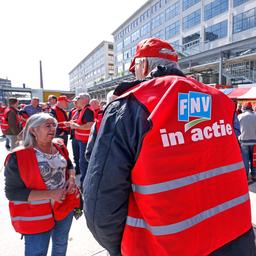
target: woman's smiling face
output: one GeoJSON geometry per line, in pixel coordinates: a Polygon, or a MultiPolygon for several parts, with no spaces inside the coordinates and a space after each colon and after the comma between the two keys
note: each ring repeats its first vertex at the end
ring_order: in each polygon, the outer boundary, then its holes
{"type": "Polygon", "coordinates": [[[35,128],[34,127],[34,131],[36,139],[37,144],[49,142],[51,142],[54,137],[55,137],[57,125],[54,121],[53,119],[48,119],[41,125],[35,128]]]}

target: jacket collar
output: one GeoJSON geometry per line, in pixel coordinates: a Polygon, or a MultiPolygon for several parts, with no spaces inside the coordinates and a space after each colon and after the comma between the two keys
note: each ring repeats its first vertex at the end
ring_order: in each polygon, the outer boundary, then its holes
{"type": "Polygon", "coordinates": [[[173,75],[185,77],[185,76],[181,70],[171,67],[167,66],[157,66],[154,70],[150,72],[148,76],[143,80],[125,81],[121,82],[116,88],[113,94],[117,96],[119,96],[126,92],[126,91],[139,84],[143,82],[154,78],[159,77],[170,75],[173,75]]]}

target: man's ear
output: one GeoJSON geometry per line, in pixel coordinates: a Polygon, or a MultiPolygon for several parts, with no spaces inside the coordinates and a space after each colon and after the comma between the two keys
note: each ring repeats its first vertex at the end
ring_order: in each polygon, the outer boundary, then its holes
{"type": "Polygon", "coordinates": [[[146,76],[148,75],[148,62],[146,58],[143,62],[143,75],[146,76]]]}

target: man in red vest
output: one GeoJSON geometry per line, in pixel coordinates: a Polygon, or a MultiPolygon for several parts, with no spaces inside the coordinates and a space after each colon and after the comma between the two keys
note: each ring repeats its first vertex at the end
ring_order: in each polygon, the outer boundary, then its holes
{"type": "Polygon", "coordinates": [[[108,105],[104,112],[101,126],[92,152],[84,186],[85,213],[88,226],[98,242],[109,251],[110,255],[137,256],[201,256],[205,255],[218,256],[249,256],[256,255],[251,219],[250,202],[246,174],[233,125],[235,107],[232,101],[221,92],[184,75],[178,65],[178,55],[168,42],[157,38],[151,38],[142,40],[137,46],[135,54],[129,70],[136,75],[137,80],[132,82],[123,82],[116,89],[114,93],[120,97],[108,105]]]}
{"type": "Polygon", "coordinates": [[[85,153],[90,133],[91,128],[95,120],[94,112],[91,108],[89,104],[90,100],[90,95],[87,93],[80,93],[77,102],[78,110],[76,115],[74,119],[70,121],[70,127],[71,129],[75,129],[75,138],[78,142],[79,146],[79,167],[81,174],[80,181],[80,185],[82,191],[83,189],[83,185],[84,179],[86,175],[88,166],[88,162],[85,157],[85,153]]]}
{"type": "Polygon", "coordinates": [[[10,149],[12,150],[16,147],[18,146],[18,136],[22,129],[22,128],[18,112],[18,108],[19,102],[17,98],[13,97],[12,97],[8,99],[9,107],[5,109],[1,125],[2,133],[6,136],[10,143],[10,149]]]}
{"type": "Polygon", "coordinates": [[[68,116],[66,110],[70,101],[65,94],[58,97],[58,99],[57,104],[53,107],[51,108],[50,113],[50,114],[56,118],[58,122],[58,126],[56,132],[56,137],[59,138],[63,139],[63,140],[66,146],[68,141],[69,128],[66,123],[68,122],[68,116]]]}

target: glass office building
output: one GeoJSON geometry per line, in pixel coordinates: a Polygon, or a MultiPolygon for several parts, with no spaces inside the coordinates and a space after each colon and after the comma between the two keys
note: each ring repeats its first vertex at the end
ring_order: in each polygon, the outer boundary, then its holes
{"type": "Polygon", "coordinates": [[[90,88],[99,83],[107,79],[108,79],[114,75],[114,64],[113,47],[113,43],[107,41],[103,41],[91,52],[77,65],[71,70],[69,74],[70,88],[71,91],[75,91],[77,95],[79,92],[86,92],[90,88]]]}
{"type": "Polygon", "coordinates": [[[113,32],[114,42],[115,70],[115,76],[121,76],[129,74],[128,70],[138,42],[143,39],[149,37],[158,37],[169,41],[180,54],[180,66],[186,73],[195,74],[199,80],[206,83],[235,84],[256,83],[256,0],[149,0],[113,32]]]}

